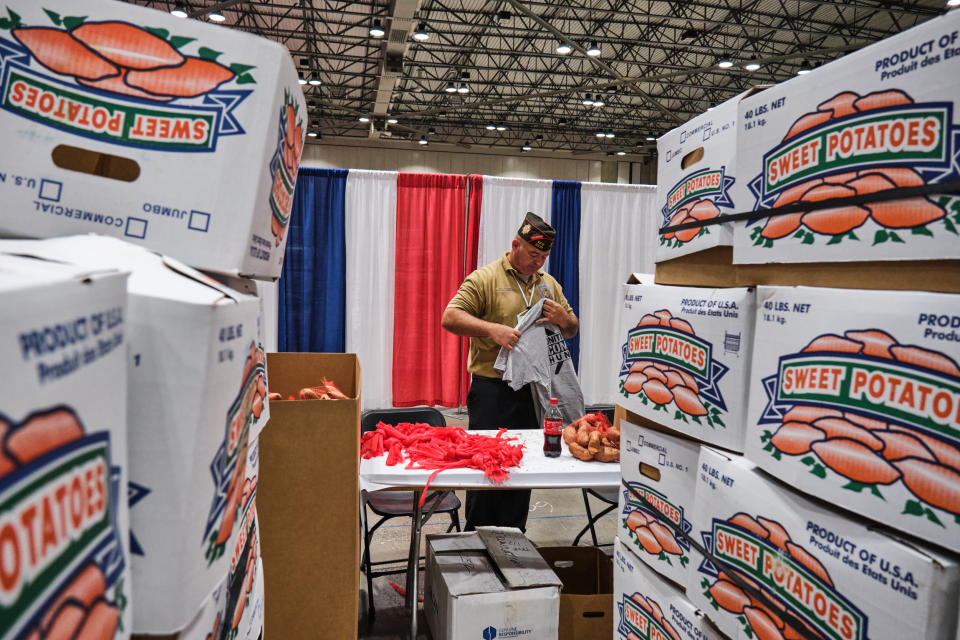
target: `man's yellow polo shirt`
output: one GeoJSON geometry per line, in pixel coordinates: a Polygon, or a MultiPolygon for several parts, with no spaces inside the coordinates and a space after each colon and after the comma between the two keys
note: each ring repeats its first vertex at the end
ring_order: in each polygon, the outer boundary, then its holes
{"type": "MultiPolygon", "coordinates": [[[[464,280],[455,296],[448,304],[448,308],[460,309],[479,319],[512,327],[517,325],[517,316],[528,308],[527,299],[531,306],[542,298],[548,298],[562,305],[569,314],[574,313],[565,297],[561,287],[553,277],[541,270],[532,275],[528,282],[524,282],[517,271],[510,264],[507,251],[501,258],[474,271],[464,280]]],[[[490,338],[471,337],[468,362],[468,369],[472,374],[499,379],[502,374],[492,367],[501,348],[490,338]]]]}

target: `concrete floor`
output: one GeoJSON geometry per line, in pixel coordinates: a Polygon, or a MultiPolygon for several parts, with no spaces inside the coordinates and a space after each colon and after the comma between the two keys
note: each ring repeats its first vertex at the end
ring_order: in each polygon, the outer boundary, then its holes
{"type": "MultiPolygon", "coordinates": [[[[572,489],[558,490],[533,490],[526,536],[538,546],[569,546],[587,522],[581,490],[572,489]]],[[[406,587],[406,577],[403,573],[373,579],[373,587],[376,616],[371,620],[367,614],[366,578],[361,573],[360,614],[358,630],[360,640],[406,640],[409,636],[409,615],[405,610],[402,596],[389,584],[393,582],[401,588],[406,587]]],[[[373,559],[405,558],[408,551],[410,527],[398,518],[388,522],[376,532],[371,549],[373,559]]],[[[599,542],[609,544],[601,548],[610,553],[616,530],[616,508],[598,521],[595,528],[599,542]]],[[[451,521],[447,515],[433,517],[423,528],[423,535],[444,532],[451,521]]],[[[418,639],[431,639],[420,605],[418,609],[418,639]]],[[[465,425],[465,415],[454,411],[446,412],[448,425],[459,424],[465,425]]],[[[596,513],[603,508],[603,504],[591,497],[591,510],[596,513]]],[[[421,569],[418,580],[418,591],[422,597],[424,573],[421,569]]],[[[592,542],[589,532],[580,540],[580,545],[588,545],[592,542]]],[[[462,503],[464,499],[463,492],[456,492],[462,503]]],[[[424,553],[425,540],[421,540],[421,554],[424,553]]],[[[460,519],[463,524],[464,516],[461,508],[460,519]]],[[[398,562],[397,567],[402,568],[403,564],[398,562]]]]}

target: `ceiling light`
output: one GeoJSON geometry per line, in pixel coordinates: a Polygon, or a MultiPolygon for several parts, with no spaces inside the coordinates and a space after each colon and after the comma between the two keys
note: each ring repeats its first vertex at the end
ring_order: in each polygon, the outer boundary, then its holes
{"type": "Polygon", "coordinates": [[[508,20],[512,18],[511,12],[506,10],[500,10],[497,15],[497,20],[508,20]]]}
{"type": "Polygon", "coordinates": [[[595,135],[599,138],[603,138],[605,135],[606,134],[602,131],[598,131],[595,135]]]}
{"type": "Polygon", "coordinates": [[[727,69],[733,67],[734,63],[729,56],[726,56],[718,61],[717,66],[722,69],[727,69]]]}
{"type": "Polygon", "coordinates": [[[427,132],[429,134],[427,135],[432,135],[436,134],[436,130],[434,127],[430,127],[427,132]]]}
{"type": "Polygon", "coordinates": [[[382,26],[381,19],[374,19],[372,25],[369,30],[369,36],[376,38],[380,38],[385,35],[385,31],[382,26]]]}
{"type": "Polygon", "coordinates": [[[180,18],[185,18],[189,16],[183,4],[177,3],[174,8],[169,12],[174,16],[180,18]]]}
{"type": "Polygon", "coordinates": [[[312,86],[317,86],[321,84],[321,80],[316,76],[315,75],[311,75],[310,79],[308,80],[308,84],[312,86]]]}
{"type": "Polygon", "coordinates": [[[810,61],[805,59],[801,63],[797,71],[797,75],[804,75],[808,73],[812,70],[810,61]]]}
{"type": "Polygon", "coordinates": [[[608,132],[604,134],[606,138],[614,138],[615,136],[616,135],[612,132],[608,132]]]}
{"type": "Polygon", "coordinates": [[[691,28],[687,28],[680,36],[681,39],[695,39],[700,35],[695,29],[691,28]]]}
{"type": "Polygon", "coordinates": [[[648,141],[656,141],[656,138],[652,136],[647,136],[646,139],[648,141]]]}
{"type": "Polygon", "coordinates": [[[585,106],[592,106],[594,103],[593,99],[592,94],[586,94],[586,96],[581,103],[585,106]]]}
{"type": "Polygon", "coordinates": [[[572,47],[568,44],[562,41],[556,48],[556,52],[562,55],[566,55],[572,52],[572,47]]]}
{"type": "Polygon", "coordinates": [[[487,129],[485,130],[491,131],[496,130],[496,126],[493,124],[487,124],[485,128],[487,129]]]}
{"type": "Polygon", "coordinates": [[[307,84],[307,80],[306,79],[301,77],[301,78],[298,79],[298,83],[301,85],[305,85],[307,84]]]}
{"type": "Polygon", "coordinates": [[[529,142],[525,142],[525,143],[522,148],[523,151],[530,151],[531,149],[529,142]]]}
{"type": "Polygon", "coordinates": [[[427,26],[426,22],[420,22],[417,27],[413,34],[413,38],[417,41],[423,42],[429,39],[429,34],[427,30],[427,26]]]}
{"type": "Polygon", "coordinates": [[[620,150],[616,152],[616,155],[621,156],[627,155],[626,154],[626,152],[622,150],[620,150]]]}
{"type": "Polygon", "coordinates": [[[457,91],[457,87],[455,83],[451,81],[447,85],[445,89],[445,92],[450,93],[456,93],[457,91]]]}
{"type": "Polygon", "coordinates": [[[603,107],[605,103],[602,98],[601,94],[597,94],[595,99],[592,104],[595,107],[603,107]]]}
{"type": "Polygon", "coordinates": [[[590,48],[586,52],[588,56],[596,57],[601,55],[601,49],[597,42],[598,41],[592,41],[590,48]]]}
{"type": "Polygon", "coordinates": [[[418,144],[423,145],[427,145],[428,143],[428,141],[426,137],[424,136],[420,136],[422,137],[418,140],[418,144]]]}
{"type": "Polygon", "coordinates": [[[497,125],[496,128],[496,130],[501,132],[506,130],[506,127],[503,125],[497,125]]]}
{"type": "Polygon", "coordinates": [[[225,22],[225,16],[221,12],[217,11],[212,12],[207,15],[209,19],[214,22],[225,22]]]}
{"type": "Polygon", "coordinates": [[[567,121],[565,118],[561,118],[558,122],[558,125],[561,126],[565,126],[567,125],[567,121]]]}
{"type": "Polygon", "coordinates": [[[365,123],[370,121],[370,119],[368,116],[362,115],[358,117],[359,122],[363,122],[365,123]]]}
{"type": "Polygon", "coordinates": [[[307,134],[308,137],[317,137],[317,135],[318,135],[316,131],[309,131],[307,134]]]}
{"type": "Polygon", "coordinates": [[[398,119],[394,117],[390,117],[385,121],[389,124],[396,124],[398,123],[398,119]]]}
{"type": "Polygon", "coordinates": [[[465,83],[461,83],[460,87],[457,90],[458,93],[463,94],[469,93],[469,86],[465,83]]]}
{"type": "Polygon", "coordinates": [[[545,137],[541,134],[538,134],[535,139],[537,140],[535,141],[542,142],[544,138],[545,137]]]}
{"type": "Polygon", "coordinates": [[[748,71],[756,71],[760,69],[761,65],[755,56],[751,56],[748,62],[744,65],[744,69],[748,71]]]}

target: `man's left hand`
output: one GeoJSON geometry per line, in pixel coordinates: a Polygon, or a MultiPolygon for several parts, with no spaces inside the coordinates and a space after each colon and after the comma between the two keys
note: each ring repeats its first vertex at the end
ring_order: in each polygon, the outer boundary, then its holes
{"type": "Polygon", "coordinates": [[[566,310],[560,304],[545,298],[541,319],[536,320],[536,324],[551,323],[562,329],[567,328],[570,318],[566,310]]]}

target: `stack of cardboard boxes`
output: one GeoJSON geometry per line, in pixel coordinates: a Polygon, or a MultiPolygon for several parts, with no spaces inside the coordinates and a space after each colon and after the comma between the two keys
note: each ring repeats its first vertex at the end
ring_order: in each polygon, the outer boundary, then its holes
{"type": "Polygon", "coordinates": [[[304,101],[289,54],[282,46],[239,32],[122,3],[14,0],[0,35],[2,102],[0,119],[0,285],[5,302],[0,330],[0,353],[8,373],[0,393],[0,429],[4,443],[0,461],[0,559],[4,596],[0,601],[3,637],[86,637],[259,638],[263,632],[265,576],[256,506],[260,432],[270,417],[256,280],[279,278],[298,162],[305,134],[304,101]]]}
{"type": "Polygon", "coordinates": [[[958,84],[960,13],[955,11],[780,85],[736,97],[661,138],[659,183],[664,227],[720,220],[727,214],[756,211],[754,219],[662,232],[655,283],[640,274],[622,287],[621,332],[623,355],[618,384],[624,486],[615,559],[617,638],[652,637],[795,639],[956,639],[960,540],[960,247],[958,84]],[[785,207],[786,213],[770,216],[765,211],[785,207]]]}

